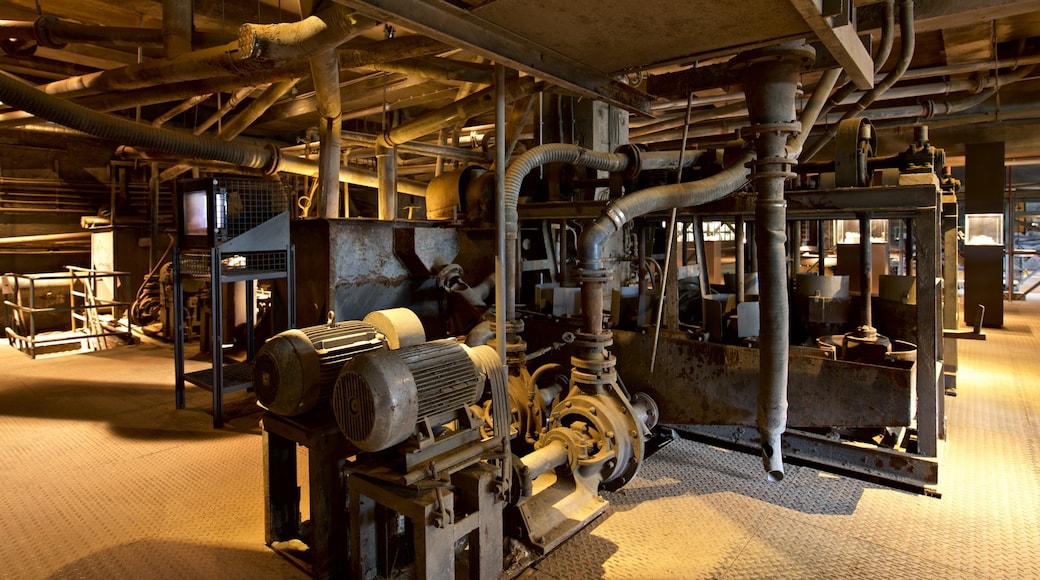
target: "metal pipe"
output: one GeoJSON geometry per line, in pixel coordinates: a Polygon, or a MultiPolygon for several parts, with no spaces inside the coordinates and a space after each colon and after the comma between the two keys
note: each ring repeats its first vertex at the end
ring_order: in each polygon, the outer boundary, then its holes
{"type": "Polygon", "coordinates": [[[48,234],[6,237],[0,238],[0,246],[27,244],[43,242],[78,241],[92,236],[91,232],[76,232],[74,233],[48,234]]]}
{"type": "Polygon", "coordinates": [[[757,247],[760,312],[760,362],[757,424],[760,434],[763,463],[770,481],[783,480],[784,470],[781,449],[781,436],[786,429],[787,411],[787,383],[789,356],[789,309],[785,243],[786,239],[786,202],[784,198],[785,180],[795,175],[788,170],[794,161],[787,157],[787,136],[800,132],[801,124],[796,122],[795,99],[799,75],[814,61],[815,51],[801,40],[740,54],[731,62],[733,67],[740,67],[748,100],[751,126],[743,131],[744,136],[754,140],[757,158],[753,165],[752,181],[757,195],[754,234],[757,247]]]}
{"type": "MultiPolygon", "coordinates": [[[[377,142],[385,147],[391,147],[417,139],[440,130],[463,122],[472,117],[492,111],[495,105],[494,87],[490,87],[440,109],[422,115],[410,122],[385,131],[379,135],[377,142]]],[[[504,90],[508,102],[533,93],[540,84],[532,77],[523,77],[509,81],[504,90]]]]}
{"type": "Polygon", "coordinates": [[[701,299],[708,296],[710,290],[708,282],[708,276],[706,260],[706,251],[704,243],[703,221],[700,216],[694,216],[693,223],[695,230],[694,245],[695,243],[695,251],[698,267],[698,282],[701,299]]]}
{"type": "Polygon", "coordinates": [[[171,83],[212,78],[221,74],[236,74],[265,71],[276,64],[309,57],[342,44],[375,26],[376,22],[335,3],[326,3],[319,12],[298,22],[265,25],[243,24],[240,28],[238,41],[215,47],[187,53],[175,58],[152,61],[70,78],[44,85],[39,88],[49,94],[82,94],[88,92],[123,91],[171,83]]]}
{"type": "Polygon", "coordinates": [[[710,177],[697,181],[653,187],[629,194],[612,202],[592,225],[583,231],[579,243],[580,258],[586,269],[605,269],[601,246],[609,236],[620,230],[625,224],[635,218],[652,212],[675,207],[687,207],[704,204],[725,197],[744,186],[748,181],[750,170],[744,165],[755,159],[755,152],[746,149],[729,167],[710,177]]]}
{"type": "MultiPolygon", "coordinates": [[[[298,83],[299,79],[293,79],[289,81],[282,81],[268,86],[261,95],[253,100],[245,109],[224,125],[217,137],[225,141],[229,141],[235,138],[266,111],[271,105],[285,94],[298,83]]],[[[178,163],[164,171],[158,176],[161,182],[176,178],[195,164],[178,163]]],[[[127,154],[124,148],[122,153],[127,154]]]]}
{"type": "Polygon", "coordinates": [[[254,90],[254,86],[247,86],[239,89],[232,94],[228,98],[215,112],[193,129],[192,133],[195,135],[201,135],[213,125],[215,124],[238,105],[244,98],[254,90]]]}
{"type": "Polygon", "coordinates": [[[735,267],[734,286],[734,291],[736,295],[735,299],[738,304],[745,302],[745,279],[746,267],[745,246],[744,242],[745,234],[745,223],[742,215],[736,215],[734,223],[735,267]]]}
{"type": "MultiPolygon", "coordinates": [[[[484,163],[488,161],[488,157],[484,154],[473,150],[413,141],[405,144],[398,145],[397,149],[402,152],[412,153],[434,157],[441,157],[477,163],[484,163]]],[[[358,144],[370,147],[374,146],[377,140],[377,136],[355,131],[341,131],[343,143],[358,144]]],[[[303,144],[285,148],[281,151],[286,152],[305,148],[308,144],[303,144]]]]}
{"type": "MultiPolygon", "coordinates": [[[[47,48],[62,49],[68,45],[78,43],[125,48],[164,48],[164,31],[160,29],[88,25],[74,22],[47,15],[31,21],[0,20],[0,37],[34,41],[47,48]]],[[[228,34],[209,32],[193,32],[189,31],[189,39],[202,47],[228,42],[234,38],[228,34]]]]}
{"type": "Polygon", "coordinates": [[[186,99],[176,106],[157,117],[152,122],[152,126],[159,127],[174,117],[203,102],[210,97],[213,93],[208,93],[195,96],[186,99]]]}
{"type": "Polygon", "coordinates": [[[858,217],[860,232],[859,256],[860,260],[860,296],[862,301],[861,308],[861,325],[869,329],[873,328],[872,323],[872,273],[873,269],[872,262],[872,246],[870,221],[870,213],[862,213],[858,217]]]}
{"type": "Polygon", "coordinates": [[[816,123],[827,101],[827,97],[833,88],[840,74],[839,69],[830,69],[825,71],[818,82],[817,87],[809,101],[803,109],[800,120],[801,126],[801,131],[789,141],[787,149],[789,158],[799,159],[800,155],[805,142],[816,123]]]}
{"type": "MultiPolygon", "coordinates": [[[[506,144],[504,139],[495,139],[496,240],[495,297],[495,315],[496,349],[501,368],[502,377],[501,384],[506,387],[509,383],[509,369],[507,365],[507,354],[506,335],[508,331],[505,312],[511,308],[511,300],[515,300],[515,286],[507,286],[505,281],[510,263],[507,259],[507,249],[508,237],[504,222],[505,214],[503,206],[505,199],[504,192],[505,184],[506,144]]],[[[512,456],[509,452],[509,435],[511,428],[511,412],[509,407],[499,403],[509,399],[504,392],[502,397],[493,402],[493,418],[495,425],[494,436],[502,441],[503,449],[500,478],[504,488],[508,490],[512,469],[512,456]]],[[[497,62],[494,68],[495,120],[496,135],[504,135],[506,120],[507,85],[505,67],[497,62]]],[[[536,387],[532,381],[532,393],[536,387]]]]}
{"type": "Polygon", "coordinates": [[[338,170],[340,164],[342,120],[342,99],[340,90],[338,57],[334,50],[329,50],[309,58],[312,79],[315,89],[319,119],[319,183],[317,194],[320,201],[318,205],[320,217],[336,218],[340,216],[340,192],[338,170]]]}
{"type": "Polygon", "coordinates": [[[166,58],[173,58],[192,51],[193,7],[192,0],[163,0],[162,7],[162,38],[166,58]]]}
{"type": "MultiPolygon", "coordinates": [[[[666,235],[666,249],[664,263],[661,274],[661,286],[657,305],[653,349],[651,355],[650,370],[651,374],[655,367],[657,352],[659,344],[660,332],[665,296],[671,269],[670,261],[675,243],[675,234],[677,214],[677,207],[672,207],[666,235]]],[[[677,162],[678,168],[676,179],[677,184],[682,182],[682,170],[692,109],[692,92],[688,97],[688,103],[685,122],[683,125],[684,131],[677,162]]],[[[677,287],[670,290],[678,292],[677,287]]]]}
{"type": "MultiPolygon", "coordinates": [[[[61,125],[101,138],[127,144],[132,147],[163,152],[185,158],[220,161],[243,167],[271,172],[282,171],[304,175],[316,175],[319,169],[316,161],[290,156],[283,156],[274,145],[258,145],[250,143],[228,142],[204,136],[194,136],[168,129],[145,126],[128,120],[97,113],[71,102],[45,94],[10,76],[0,74],[0,101],[61,125]]],[[[341,166],[339,173],[340,180],[376,188],[377,180],[374,173],[341,166]]],[[[398,184],[399,191],[413,195],[425,195],[425,184],[417,182],[403,182],[398,184]]]]}
{"type": "Polygon", "coordinates": [[[689,112],[682,117],[657,122],[636,128],[631,131],[631,137],[637,137],[665,130],[688,126],[690,123],[709,120],[717,118],[721,115],[732,114],[738,114],[746,111],[746,104],[742,101],[714,108],[699,110],[695,113],[689,112]]]}
{"type": "Polygon", "coordinates": [[[396,171],[396,154],[393,148],[377,144],[375,148],[378,179],[378,219],[383,220],[396,220],[398,216],[397,202],[396,171]]]}
{"type": "MultiPolygon", "coordinates": [[[[913,0],[901,0],[900,7],[900,22],[901,54],[893,70],[871,90],[866,93],[857,101],[855,105],[842,116],[841,121],[854,117],[868,108],[880,96],[884,94],[898,81],[908,69],[914,53],[915,49],[914,6],[913,0]]],[[[837,124],[816,141],[804,155],[804,159],[810,159],[835,137],[837,129],[837,124]]]]}
{"type": "Polygon", "coordinates": [[[487,85],[491,84],[493,80],[493,67],[474,63],[427,56],[396,60],[392,62],[363,65],[357,68],[381,72],[393,72],[426,79],[444,82],[463,82],[487,85]]]}

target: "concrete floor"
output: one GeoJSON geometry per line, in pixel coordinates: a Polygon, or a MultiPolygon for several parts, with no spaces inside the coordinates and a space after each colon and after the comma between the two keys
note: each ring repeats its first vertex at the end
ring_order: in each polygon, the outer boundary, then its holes
{"type": "MultiPolygon", "coordinates": [[[[527,577],[574,580],[584,578],[1040,578],[1040,415],[1040,303],[1008,303],[1005,328],[988,331],[988,342],[962,341],[959,397],[947,399],[948,438],[940,476],[942,499],[914,495],[790,465],[781,484],[767,484],[757,458],[684,441],[673,443],[645,463],[639,477],[619,493],[605,494],[612,504],[605,514],[530,570],[527,577]]],[[[223,430],[212,430],[208,392],[189,387],[187,410],[174,410],[172,349],[167,345],[147,343],[115,350],[33,361],[4,344],[0,353],[0,578],[303,578],[303,574],[264,546],[262,459],[258,416],[251,401],[238,397],[229,404],[233,417],[223,430]]]]}

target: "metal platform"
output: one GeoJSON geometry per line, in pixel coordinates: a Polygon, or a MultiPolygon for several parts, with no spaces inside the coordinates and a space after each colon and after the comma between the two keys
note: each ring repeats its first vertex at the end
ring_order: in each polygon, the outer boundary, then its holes
{"type": "MultiPolygon", "coordinates": [[[[1040,381],[1040,303],[1008,303],[1004,328],[987,330],[988,341],[962,341],[957,397],[946,398],[948,437],[941,450],[940,500],[790,465],[783,483],[767,484],[758,458],[686,441],[674,441],[651,458],[631,484],[618,493],[603,494],[612,503],[605,514],[523,574],[529,578],[578,580],[586,578],[1040,578],[1040,381]]],[[[178,578],[190,577],[305,578],[304,574],[265,546],[262,440],[258,411],[229,419],[224,430],[212,430],[209,392],[190,389],[185,410],[174,410],[168,401],[173,379],[172,347],[146,342],[135,348],[33,361],[5,344],[0,347],[0,470],[5,492],[0,495],[1,577],[178,578]]],[[[228,405],[257,409],[242,393],[228,398],[228,405]]],[[[303,481],[308,458],[301,447],[297,464],[303,481]]],[[[207,367],[205,362],[187,361],[189,373],[207,367]]],[[[306,508],[309,499],[304,485],[300,504],[306,508]]]]}

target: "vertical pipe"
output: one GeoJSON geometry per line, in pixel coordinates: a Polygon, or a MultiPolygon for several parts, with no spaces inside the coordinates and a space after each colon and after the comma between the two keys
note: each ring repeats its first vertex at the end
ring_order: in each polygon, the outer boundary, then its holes
{"type": "Polygon", "coordinates": [[[736,215],[734,225],[735,250],[734,283],[734,291],[737,303],[742,303],[746,300],[745,291],[745,275],[746,271],[744,238],[745,236],[745,224],[743,215],[736,215]]]}
{"type": "Polygon", "coordinates": [[[648,287],[646,261],[647,257],[647,229],[645,220],[640,218],[636,225],[638,234],[637,243],[637,276],[639,297],[646,296],[648,287]]]}
{"type": "Polygon", "coordinates": [[[159,258],[159,249],[158,249],[160,233],[159,214],[160,191],[159,182],[159,164],[155,161],[150,162],[149,185],[150,214],[149,216],[150,232],[149,259],[150,269],[156,267],[156,263],[159,258]]]}
{"type": "Polygon", "coordinates": [[[708,276],[706,260],[706,251],[704,241],[703,220],[699,216],[695,216],[693,221],[695,230],[695,235],[694,239],[696,259],[698,264],[698,278],[700,294],[703,299],[709,294],[708,276]]]}
{"type": "Polygon", "coordinates": [[[795,220],[788,223],[790,232],[788,245],[789,279],[791,280],[795,279],[800,269],[801,232],[801,220],[795,220]]]}
{"type": "Polygon", "coordinates": [[[913,238],[914,234],[913,227],[914,219],[904,219],[905,227],[903,245],[903,258],[901,261],[903,268],[901,274],[909,276],[915,275],[912,268],[913,250],[913,238]]]}
{"type": "Polygon", "coordinates": [[[862,301],[861,312],[861,324],[866,327],[872,327],[872,306],[871,302],[872,290],[872,245],[869,212],[858,215],[860,232],[860,257],[861,267],[860,292],[862,301]]]}
{"type": "Polygon", "coordinates": [[[342,106],[339,77],[339,60],[335,50],[329,50],[309,58],[309,62],[316,95],[320,123],[319,128],[320,147],[319,152],[318,196],[320,201],[319,210],[321,217],[338,218],[340,214],[339,175],[341,150],[342,116],[342,106]]]}
{"type": "Polygon", "coordinates": [[[378,219],[387,221],[397,219],[396,162],[395,149],[386,147],[377,142],[375,149],[377,163],[378,185],[378,219]]]}
{"type": "Polygon", "coordinates": [[[826,252],[825,227],[825,221],[821,219],[816,222],[817,245],[818,251],[818,258],[817,271],[818,275],[822,276],[826,275],[826,252]]]}
{"type": "Polygon", "coordinates": [[[162,34],[166,58],[173,58],[192,51],[193,4],[191,0],[163,0],[162,7],[162,24],[163,30],[162,34]]]}
{"type": "MultiPolygon", "coordinates": [[[[505,200],[505,150],[506,144],[504,139],[495,139],[495,146],[496,236],[496,283],[495,287],[496,297],[495,319],[496,327],[496,347],[503,369],[507,369],[506,362],[506,314],[510,297],[514,292],[513,286],[507,284],[507,265],[513,263],[507,260],[507,242],[505,200]]],[[[495,134],[501,136],[505,130],[505,67],[497,62],[494,69],[495,77],[495,134]]]]}

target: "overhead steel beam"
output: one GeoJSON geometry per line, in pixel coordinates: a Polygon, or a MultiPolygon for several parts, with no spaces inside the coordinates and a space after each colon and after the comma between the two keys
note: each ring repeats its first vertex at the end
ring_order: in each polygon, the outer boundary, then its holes
{"type": "Polygon", "coordinates": [[[336,2],[353,8],[374,18],[395,23],[453,45],[468,49],[502,64],[530,73],[562,87],[641,115],[650,117],[650,96],[617,81],[604,73],[547,48],[536,44],[512,32],[442,0],[335,0],[336,2]]]}
{"type": "Polygon", "coordinates": [[[873,59],[858,37],[851,0],[843,0],[839,2],[829,2],[825,0],[789,0],[793,7],[800,13],[823,44],[840,64],[859,89],[868,90],[874,87],[874,72],[873,59]],[[830,10],[824,9],[831,4],[840,6],[836,14],[829,14],[830,10]]]}

